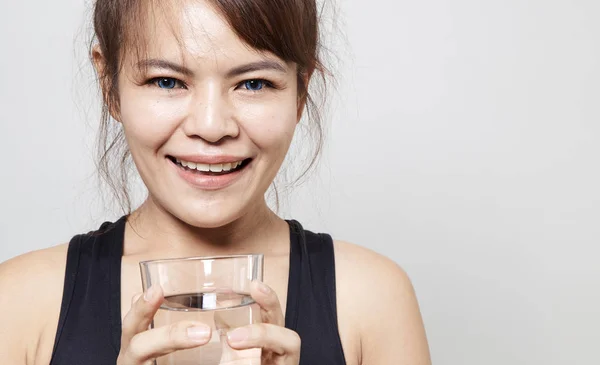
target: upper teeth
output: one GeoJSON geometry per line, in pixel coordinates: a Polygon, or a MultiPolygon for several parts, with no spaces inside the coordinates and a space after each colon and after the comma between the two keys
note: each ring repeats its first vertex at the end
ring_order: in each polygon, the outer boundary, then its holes
{"type": "Polygon", "coordinates": [[[178,159],[175,160],[182,165],[191,169],[195,169],[199,171],[208,172],[208,171],[215,172],[229,171],[236,168],[241,165],[243,161],[238,161],[230,163],[218,164],[209,164],[197,163],[189,162],[178,159]]]}

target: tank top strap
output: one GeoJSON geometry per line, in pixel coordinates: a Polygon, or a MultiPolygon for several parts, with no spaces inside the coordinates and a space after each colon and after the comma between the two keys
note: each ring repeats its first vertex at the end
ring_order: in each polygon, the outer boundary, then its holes
{"type": "Polygon", "coordinates": [[[290,264],[285,325],[300,335],[302,341],[301,348],[301,364],[318,364],[345,365],[345,359],[338,328],[337,313],[335,263],[335,259],[333,239],[330,235],[322,233],[314,233],[304,229],[298,221],[288,220],[290,228],[290,264]]]}
{"type": "MultiPolygon", "coordinates": [[[[85,357],[100,353],[105,354],[104,363],[115,363],[120,346],[121,328],[120,303],[120,269],[126,216],[113,223],[109,222],[103,223],[98,230],[76,236],[71,239],[68,248],[62,300],[58,326],[50,365],[61,365],[81,362],[85,357]],[[104,341],[96,340],[102,338],[108,339],[104,341]]],[[[97,363],[98,359],[88,359],[90,364],[97,363]]]]}

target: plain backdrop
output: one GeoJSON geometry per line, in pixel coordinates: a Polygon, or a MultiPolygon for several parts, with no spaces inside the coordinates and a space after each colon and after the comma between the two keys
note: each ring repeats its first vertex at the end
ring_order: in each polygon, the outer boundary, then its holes
{"type": "MultiPolygon", "coordinates": [[[[332,94],[328,131],[329,137],[319,170],[303,185],[287,193],[282,215],[300,220],[308,229],[329,232],[338,238],[356,242],[391,257],[408,272],[417,291],[435,364],[469,365],[496,364],[600,364],[600,123],[600,2],[596,0],[427,0],[423,1],[339,0],[336,24],[340,35],[333,35],[337,84],[332,94]]],[[[0,262],[23,253],[68,241],[75,234],[97,228],[102,221],[116,219],[120,212],[104,209],[94,180],[93,143],[98,118],[96,89],[85,57],[90,5],[82,0],[0,0],[0,48],[0,262]]]]}

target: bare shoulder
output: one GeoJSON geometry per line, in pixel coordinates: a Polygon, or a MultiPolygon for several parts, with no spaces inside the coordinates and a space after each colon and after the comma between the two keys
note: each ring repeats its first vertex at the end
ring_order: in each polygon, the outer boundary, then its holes
{"type": "Polygon", "coordinates": [[[339,317],[346,316],[347,327],[357,329],[359,338],[360,349],[358,365],[370,365],[388,363],[429,365],[431,362],[423,322],[414,288],[409,277],[403,268],[389,258],[365,247],[348,242],[335,240],[334,244],[336,259],[336,277],[339,317]]]}
{"type": "Polygon", "coordinates": [[[37,353],[38,348],[47,348],[52,339],[48,338],[56,328],[60,310],[68,244],[63,244],[45,249],[31,252],[18,256],[0,264],[0,321],[0,353],[8,355],[8,363],[19,365],[32,364],[36,363],[37,353]]]}
{"type": "Polygon", "coordinates": [[[355,291],[359,289],[367,290],[370,295],[362,296],[366,301],[377,300],[381,305],[392,300],[396,301],[400,299],[411,300],[416,296],[410,279],[404,269],[391,259],[374,251],[362,246],[348,242],[335,240],[336,272],[336,280],[343,287],[346,283],[355,291]],[[383,295],[379,297],[374,297],[374,293],[383,295]]]}
{"type": "Polygon", "coordinates": [[[405,271],[396,263],[389,258],[365,247],[353,243],[337,240],[334,242],[336,262],[336,266],[345,271],[344,274],[363,276],[366,275],[371,278],[375,278],[390,283],[392,282],[406,290],[412,291],[412,286],[409,278],[405,271]]]}
{"type": "Polygon", "coordinates": [[[415,292],[409,277],[402,267],[389,258],[363,246],[344,241],[334,240],[336,271],[336,284],[342,289],[346,289],[355,296],[354,302],[361,307],[354,310],[364,309],[369,311],[368,315],[378,315],[380,311],[373,311],[373,304],[380,308],[384,307],[391,303],[397,311],[399,303],[415,301],[415,292]],[[357,291],[366,295],[356,296],[357,291]]]}
{"type": "Polygon", "coordinates": [[[56,275],[64,276],[64,272],[66,263],[66,256],[68,248],[68,243],[55,246],[23,254],[0,264],[0,286],[17,291],[22,291],[27,288],[38,287],[38,285],[42,291],[44,286],[54,279],[56,275]]]}

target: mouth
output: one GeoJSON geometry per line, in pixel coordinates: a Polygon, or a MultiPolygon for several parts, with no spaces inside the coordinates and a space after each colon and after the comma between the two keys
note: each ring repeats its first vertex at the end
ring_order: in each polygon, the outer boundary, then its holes
{"type": "Polygon", "coordinates": [[[244,169],[252,160],[251,158],[232,162],[211,164],[200,163],[196,163],[183,160],[170,156],[166,156],[169,160],[183,170],[200,175],[215,176],[227,175],[244,169]]]}

